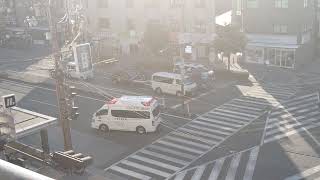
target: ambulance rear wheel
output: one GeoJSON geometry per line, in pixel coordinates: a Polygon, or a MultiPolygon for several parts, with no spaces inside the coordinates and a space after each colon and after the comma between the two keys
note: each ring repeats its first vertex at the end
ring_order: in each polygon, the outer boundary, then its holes
{"type": "Polygon", "coordinates": [[[141,126],[139,126],[136,128],[136,132],[139,134],[145,134],[146,132],[145,128],[141,126]]]}
{"type": "Polygon", "coordinates": [[[99,130],[102,132],[106,132],[104,133],[109,132],[109,127],[107,125],[103,124],[99,126],[99,130]]]}

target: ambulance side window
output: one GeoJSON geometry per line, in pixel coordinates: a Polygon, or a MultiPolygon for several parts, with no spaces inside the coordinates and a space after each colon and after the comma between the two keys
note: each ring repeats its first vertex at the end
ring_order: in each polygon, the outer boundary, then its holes
{"type": "Polygon", "coordinates": [[[103,109],[99,111],[96,113],[96,116],[99,116],[108,115],[108,109],[103,109]]]}

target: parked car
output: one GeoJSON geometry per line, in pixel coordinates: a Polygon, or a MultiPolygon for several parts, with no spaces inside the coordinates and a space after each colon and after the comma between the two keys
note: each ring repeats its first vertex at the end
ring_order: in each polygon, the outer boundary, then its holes
{"type": "Polygon", "coordinates": [[[154,91],[158,94],[160,94],[165,93],[180,96],[191,96],[195,93],[197,86],[197,84],[191,80],[191,78],[187,76],[184,77],[184,82],[182,82],[182,77],[181,74],[178,74],[166,72],[157,72],[152,75],[151,84],[152,87],[154,91]],[[184,92],[182,92],[182,83],[184,84],[184,92]]]}

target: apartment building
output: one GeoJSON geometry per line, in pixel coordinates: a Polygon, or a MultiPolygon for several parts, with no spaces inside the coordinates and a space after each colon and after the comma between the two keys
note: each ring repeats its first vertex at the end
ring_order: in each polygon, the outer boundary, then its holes
{"type": "Polygon", "coordinates": [[[134,49],[133,47],[138,46],[142,39],[148,23],[158,23],[166,26],[171,33],[172,40],[176,40],[178,43],[183,44],[191,43],[197,48],[194,48],[193,59],[204,57],[208,55],[207,45],[213,38],[213,34],[215,27],[214,19],[215,15],[214,0],[83,0],[83,6],[85,10],[88,24],[88,32],[98,40],[104,39],[114,46],[120,46],[123,54],[128,54],[134,49]]]}
{"type": "Polygon", "coordinates": [[[313,34],[315,30],[315,0],[233,0],[232,23],[240,25],[247,36],[249,42],[246,51],[246,62],[266,64],[287,68],[294,68],[299,65],[305,63],[313,58],[313,34]]]}

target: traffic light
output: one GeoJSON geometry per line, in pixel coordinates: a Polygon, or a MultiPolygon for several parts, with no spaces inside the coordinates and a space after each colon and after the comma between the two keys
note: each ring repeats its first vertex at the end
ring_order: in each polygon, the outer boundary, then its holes
{"type": "Polygon", "coordinates": [[[79,117],[79,113],[77,112],[79,109],[79,108],[74,106],[74,98],[77,96],[76,89],[74,86],[69,86],[68,88],[67,86],[66,92],[67,96],[66,94],[67,99],[68,111],[69,112],[68,115],[68,119],[71,120],[75,120],[79,117]]]}
{"type": "Polygon", "coordinates": [[[77,112],[79,108],[74,106],[72,108],[71,106],[70,115],[70,119],[72,120],[76,120],[79,116],[80,114],[77,112]]]}
{"type": "Polygon", "coordinates": [[[62,151],[54,152],[52,155],[52,159],[54,163],[56,163],[57,166],[60,167],[71,170],[76,173],[82,174],[87,166],[91,164],[93,162],[93,158],[90,156],[85,156],[81,153],[76,153],[72,150],[68,150],[70,151],[60,152],[62,151]]]}

